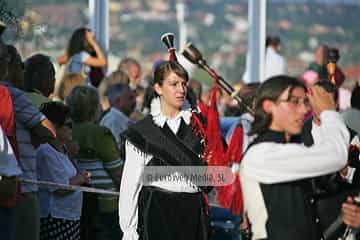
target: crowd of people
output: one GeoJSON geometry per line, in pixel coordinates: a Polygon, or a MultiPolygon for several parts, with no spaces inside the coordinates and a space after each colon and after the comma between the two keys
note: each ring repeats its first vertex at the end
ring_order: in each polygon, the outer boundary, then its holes
{"type": "MultiPolygon", "coordinates": [[[[1,239],[57,240],[168,239],[210,239],[212,235],[208,200],[207,196],[214,191],[213,186],[200,186],[181,177],[176,181],[157,180],[143,183],[147,167],[206,167],[209,140],[204,132],[211,110],[209,106],[213,92],[199,81],[191,78],[179,62],[163,60],[155,62],[151,78],[142,77],[141,63],[130,57],[123,58],[115,71],[107,75],[102,70],[108,63],[90,29],[80,28],[73,32],[64,54],[56,59],[61,66],[56,72],[50,56],[38,53],[23,60],[14,46],[0,42],[0,227],[1,239]],[[120,195],[100,194],[64,189],[60,185],[81,186],[118,192],[120,195]],[[56,185],[39,184],[39,182],[50,182],[56,185]]],[[[220,88],[217,93],[217,104],[221,116],[236,116],[237,120],[223,134],[223,143],[225,150],[238,128],[242,128],[241,144],[242,160],[239,168],[232,171],[240,176],[244,207],[242,214],[243,227],[253,239],[336,239],[344,233],[345,226],[360,229],[360,207],[355,203],[360,181],[359,163],[360,137],[360,83],[347,90],[350,97],[339,105],[344,75],[337,64],[340,56],[337,49],[321,44],[315,55],[316,60],[297,78],[288,76],[285,58],[279,55],[281,40],[277,37],[268,37],[266,45],[266,80],[262,83],[239,83],[233,87],[245,103],[254,110],[254,114],[249,113],[244,106],[239,106],[220,88]],[[328,229],[338,215],[342,215],[342,225],[330,233],[328,229]]],[[[178,176],[184,173],[174,170],[170,175],[178,176]]]]}

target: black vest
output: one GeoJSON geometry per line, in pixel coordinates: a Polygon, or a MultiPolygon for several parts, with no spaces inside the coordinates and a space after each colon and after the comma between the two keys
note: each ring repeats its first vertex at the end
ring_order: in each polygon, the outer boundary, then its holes
{"type": "MultiPolygon", "coordinates": [[[[341,175],[337,172],[335,173],[329,174],[322,176],[316,177],[309,180],[311,183],[311,189],[315,203],[314,207],[315,207],[317,216],[320,220],[319,229],[320,232],[324,233],[327,229],[337,218],[341,213],[341,204],[345,201],[347,196],[354,195],[359,192],[359,186],[356,186],[356,184],[350,184],[342,180],[341,175]]],[[[305,122],[301,135],[301,142],[303,142],[305,146],[312,146],[314,142],[311,132],[312,130],[312,117],[305,122]]],[[[341,225],[340,227],[329,236],[326,238],[330,240],[335,240],[342,236],[345,229],[345,225],[341,225]]],[[[350,131],[352,137],[355,135],[350,131]]],[[[358,178],[357,174],[354,179],[358,178]]],[[[357,169],[356,173],[359,171],[357,169]]]]}
{"type": "MultiPolygon", "coordinates": [[[[147,165],[156,166],[162,165],[167,166],[206,166],[206,162],[200,157],[203,152],[203,146],[200,140],[200,138],[193,133],[191,125],[187,125],[182,118],[181,123],[177,133],[175,135],[166,123],[162,128],[153,123],[152,116],[149,115],[142,120],[131,126],[128,129],[122,136],[124,138],[135,146],[137,150],[144,154],[151,154],[153,157],[147,165]]],[[[124,149],[122,146],[122,153],[124,149]]]]}
{"type": "MultiPolygon", "coordinates": [[[[260,183],[260,186],[268,215],[268,220],[266,226],[268,238],[270,240],[317,240],[321,238],[321,236],[316,226],[318,221],[316,218],[313,205],[313,201],[310,194],[311,186],[307,180],[300,180],[291,182],[271,184],[264,184],[260,183]]],[[[285,137],[284,133],[272,131],[267,131],[256,138],[249,148],[257,144],[265,142],[286,143],[285,137]]],[[[293,143],[295,140],[291,139],[293,143]]]]}

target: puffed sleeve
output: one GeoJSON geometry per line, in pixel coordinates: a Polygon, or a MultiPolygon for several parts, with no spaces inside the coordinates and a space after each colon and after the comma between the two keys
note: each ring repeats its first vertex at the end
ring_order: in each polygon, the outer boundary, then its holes
{"type": "Polygon", "coordinates": [[[119,212],[120,226],[124,234],[123,236],[123,240],[137,240],[139,237],[137,232],[138,216],[138,200],[139,194],[143,185],[142,177],[143,175],[145,165],[151,157],[150,155],[146,156],[140,153],[130,142],[126,141],[125,146],[125,163],[120,187],[119,206],[119,212]]]}

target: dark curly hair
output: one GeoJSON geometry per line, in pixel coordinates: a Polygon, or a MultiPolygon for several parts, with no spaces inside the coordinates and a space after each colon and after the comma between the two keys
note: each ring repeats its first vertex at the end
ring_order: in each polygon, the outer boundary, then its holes
{"type": "Polygon", "coordinates": [[[65,123],[66,119],[72,118],[71,117],[70,112],[70,108],[61,102],[57,102],[53,101],[55,102],[50,102],[44,103],[40,106],[40,110],[46,117],[48,119],[54,124],[58,127],[62,127],[65,123]]]}
{"type": "Polygon", "coordinates": [[[305,85],[297,79],[293,77],[282,75],[278,75],[280,76],[275,76],[270,78],[263,83],[258,89],[254,101],[254,109],[255,113],[254,120],[250,134],[257,134],[259,135],[268,130],[272,120],[272,117],[270,113],[266,113],[263,108],[263,104],[264,100],[277,101],[281,95],[285,90],[289,89],[289,97],[291,97],[292,91],[296,88],[302,88],[306,91],[305,85]]]}

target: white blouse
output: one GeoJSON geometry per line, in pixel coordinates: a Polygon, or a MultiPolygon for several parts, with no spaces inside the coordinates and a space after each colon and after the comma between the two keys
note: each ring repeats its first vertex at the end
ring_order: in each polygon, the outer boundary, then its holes
{"type": "Polygon", "coordinates": [[[310,147],[295,143],[286,143],[264,142],[256,145],[249,149],[242,161],[240,168],[241,183],[244,200],[244,206],[250,221],[252,225],[253,237],[255,239],[267,238],[266,224],[268,217],[265,204],[260,186],[260,183],[267,184],[273,184],[293,181],[320,176],[339,171],[346,165],[349,142],[349,133],[339,113],[332,111],[325,111],[320,114],[321,126],[313,129],[318,130],[314,142],[315,144],[310,147]]]}
{"type": "MultiPolygon", "coordinates": [[[[125,162],[120,189],[119,206],[120,227],[124,233],[123,240],[137,240],[139,237],[136,230],[138,221],[138,200],[139,194],[143,186],[144,168],[154,156],[147,154],[143,154],[133,145],[130,142],[126,141],[125,149],[126,153],[125,162]]],[[[160,109],[160,101],[158,97],[152,101],[150,114],[152,115],[154,123],[160,127],[164,127],[166,122],[172,132],[176,134],[180,126],[181,120],[182,118],[186,124],[190,124],[191,118],[191,110],[190,105],[185,104],[181,112],[175,117],[170,119],[163,114],[160,109]]],[[[169,191],[178,192],[198,192],[199,190],[195,185],[187,181],[181,181],[181,178],[176,178],[180,181],[155,181],[148,184],[149,185],[158,187],[169,191]]]]}

